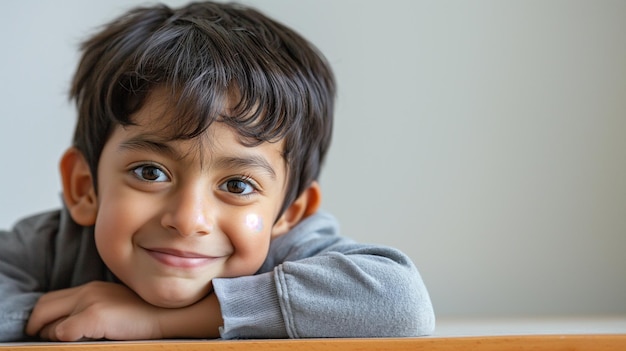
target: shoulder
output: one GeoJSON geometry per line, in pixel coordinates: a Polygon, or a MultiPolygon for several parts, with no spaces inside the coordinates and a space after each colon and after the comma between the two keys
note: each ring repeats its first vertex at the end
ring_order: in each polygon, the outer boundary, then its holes
{"type": "Polygon", "coordinates": [[[58,231],[61,218],[61,210],[59,209],[36,214],[26,217],[18,221],[11,232],[5,232],[4,240],[11,240],[10,237],[18,238],[22,241],[29,242],[36,240],[49,239],[54,236],[55,236],[58,231]]]}
{"type": "Polygon", "coordinates": [[[403,253],[397,249],[388,246],[356,242],[351,238],[341,235],[338,221],[333,215],[327,212],[320,211],[304,219],[288,233],[272,240],[267,259],[261,271],[267,271],[279,264],[289,261],[295,261],[319,255],[365,255],[377,260],[389,259],[397,263],[408,266],[412,266],[411,260],[403,253]]]}
{"type": "Polygon", "coordinates": [[[49,263],[55,260],[56,253],[62,253],[61,257],[72,257],[76,255],[75,251],[79,250],[87,244],[82,242],[91,240],[92,235],[84,235],[86,230],[91,230],[75,223],[65,208],[60,208],[26,217],[18,221],[10,231],[4,231],[0,233],[2,242],[3,262],[14,256],[15,260],[34,262],[45,261],[49,263]]]}
{"type": "Polygon", "coordinates": [[[348,254],[369,254],[383,257],[386,256],[397,258],[402,261],[407,261],[408,257],[398,249],[383,245],[358,242],[348,236],[344,236],[340,231],[340,227],[336,218],[331,214],[327,212],[319,212],[306,218],[289,232],[285,235],[276,239],[272,246],[279,248],[302,251],[305,252],[298,256],[310,256],[330,252],[340,252],[348,254]]]}
{"type": "Polygon", "coordinates": [[[50,254],[55,246],[55,239],[58,232],[60,217],[60,211],[50,211],[25,218],[17,222],[11,231],[4,231],[0,233],[1,243],[0,248],[1,274],[10,277],[19,277],[23,284],[33,287],[40,287],[45,286],[46,278],[51,266],[50,254]]]}
{"type": "Polygon", "coordinates": [[[54,290],[79,285],[94,280],[112,280],[106,274],[106,269],[97,252],[93,236],[93,228],[80,226],[72,220],[68,210],[64,207],[57,210],[42,213],[25,218],[16,223],[11,232],[1,232],[0,261],[10,266],[17,267],[37,278],[38,283],[47,290],[54,290]]]}
{"type": "Polygon", "coordinates": [[[294,227],[287,233],[276,238],[272,239],[267,257],[260,272],[264,272],[272,270],[275,266],[286,261],[292,261],[315,255],[326,248],[335,244],[341,241],[349,241],[349,239],[339,236],[339,224],[336,218],[329,213],[323,211],[319,211],[305,218],[294,227]]]}
{"type": "Polygon", "coordinates": [[[290,238],[298,237],[319,236],[328,237],[339,236],[340,229],[338,220],[330,213],[322,211],[319,211],[305,218],[288,233],[284,236],[290,238]]]}
{"type": "Polygon", "coordinates": [[[43,212],[26,217],[18,221],[15,225],[12,231],[13,235],[22,238],[22,240],[53,240],[61,236],[65,242],[72,237],[78,236],[86,229],[73,221],[67,209],[64,207],[58,209],[43,212]]]}
{"type": "Polygon", "coordinates": [[[310,250],[321,249],[328,246],[334,245],[340,242],[352,243],[352,240],[341,235],[338,221],[333,215],[327,212],[319,211],[314,214],[304,219],[290,231],[286,234],[273,240],[272,245],[273,248],[285,248],[306,245],[310,250]]]}
{"type": "Polygon", "coordinates": [[[358,242],[349,237],[341,235],[338,220],[328,212],[319,212],[306,218],[286,234],[273,240],[266,260],[260,272],[265,272],[280,264],[290,261],[297,261],[315,256],[338,257],[360,257],[368,261],[376,261],[389,264],[394,267],[403,266],[411,271],[416,270],[411,258],[399,249],[384,245],[358,242]]]}

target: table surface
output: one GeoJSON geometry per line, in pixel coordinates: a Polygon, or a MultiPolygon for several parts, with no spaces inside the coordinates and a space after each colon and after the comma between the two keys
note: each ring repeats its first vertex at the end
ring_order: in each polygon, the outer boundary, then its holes
{"type": "Polygon", "coordinates": [[[438,318],[436,326],[435,336],[440,337],[463,336],[493,336],[516,335],[544,335],[567,334],[626,334],[626,315],[616,315],[612,316],[559,317],[495,318],[438,318]]]}
{"type": "Polygon", "coordinates": [[[325,351],[416,350],[451,351],[470,349],[480,351],[511,350],[532,350],[537,351],[550,350],[626,351],[626,316],[600,317],[578,318],[518,318],[466,319],[439,318],[435,335],[429,337],[413,338],[312,339],[290,340],[170,340],[123,342],[35,343],[0,343],[0,350],[9,349],[21,351],[50,350],[126,350],[130,351],[163,350],[194,351],[198,350],[233,351],[254,349],[264,351],[293,351],[302,350],[325,351]]]}

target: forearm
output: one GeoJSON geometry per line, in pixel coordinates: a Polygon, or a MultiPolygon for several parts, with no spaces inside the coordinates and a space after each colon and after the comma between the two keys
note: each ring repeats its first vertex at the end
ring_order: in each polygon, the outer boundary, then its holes
{"type": "Polygon", "coordinates": [[[303,338],[318,337],[411,337],[432,334],[434,327],[434,315],[430,299],[419,274],[408,258],[396,250],[378,247],[362,247],[345,253],[333,252],[307,260],[307,265],[296,262],[287,262],[279,267],[275,273],[281,303],[285,316],[285,325],[291,337],[303,338]]]}
{"type": "Polygon", "coordinates": [[[219,299],[224,322],[221,337],[225,339],[246,338],[288,338],[289,334],[286,330],[273,272],[269,272],[257,275],[226,279],[213,279],[215,294],[219,299]]]}
{"type": "Polygon", "coordinates": [[[194,304],[183,308],[167,309],[163,309],[158,317],[162,338],[219,338],[219,327],[223,325],[223,321],[219,302],[215,294],[211,294],[194,304]]]}
{"type": "MultiPolygon", "coordinates": [[[[10,296],[4,293],[0,293],[2,297],[0,304],[0,342],[21,341],[25,339],[24,329],[28,320],[31,311],[41,293],[26,293],[18,295],[10,296]]],[[[0,276],[0,280],[5,277],[0,276]]],[[[4,290],[0,288],[0,292],[4,290]]]]}
{"type": "Polygon", "coordinates": [[[31,244],[37,248],[38,242],[33,243],[30,237],[25,237],[13,232],[0,232],[0,280],[0,342],[25,340],[26,336],[24,330],[34,306],[41,295],[44,288],[43,283],[44,278],[41,273],[45,271],[45,255],[39,255],[36,260],[26,246],[31,244]]]}
{"type": "Polygon", "coordinates": [[[433,333],[434,317],[429,296],[417,271],[407,258],[398,251],[375,247],[356,249],[348,253],[333,252],[299,261],[287,262],[275,267],[274,271],[249,277],[214,280],[215,293],[222,302],[224,327],[221,338],[287,338],[338,337],[397,337],[427,335],[433,333]]]}

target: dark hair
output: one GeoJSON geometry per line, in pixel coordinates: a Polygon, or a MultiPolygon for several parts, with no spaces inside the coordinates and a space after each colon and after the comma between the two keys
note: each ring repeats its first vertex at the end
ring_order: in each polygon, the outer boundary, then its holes
{"type": "Polygon", "coordinates": [[[215,121],[223,122],[237,130],[245,145],[252,146],[268,141],[284,140],[283,156],[288,168],[288,185],[283,210],[313,181],[317,179],[331,140],[335,92],[334,78],[328,63],[315,47],[291,29],[267,17],[254,9],[235,4],[201,2],[174,9],[163,5],[134,9],[107,25],[81,46],[83,53],[69,95],[77,102],[78,120],[73,143],[83,154],[89,164],[96,185],[97,167],[102,150],[115,125],[132,125],[132,113],[140,109],[148,94],[157,87],[166,87],[176,103],[177,117],[173,124],[171,139],[190,139],[199,136],[215,121]],[[233,108],[226,113],[225,103],[234,97],[238,98],[233,108]]]}

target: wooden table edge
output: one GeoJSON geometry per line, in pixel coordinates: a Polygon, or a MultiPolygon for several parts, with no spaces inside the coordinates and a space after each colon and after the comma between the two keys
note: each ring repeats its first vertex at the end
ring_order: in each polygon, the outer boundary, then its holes
{"type": "Polygon", "coordinates": [[[127,350],[131,351],[162,350],[192,351],[201,350],[230,351],[244,350],[283,351],[311,350],[316,351],[340,351],[356,350],[360,351],[381,350],[430,350],[434,351],[479,350],[489,351],[494,350],[570,350],[621,351],[626,350],[626,334],[556,334],[552,335],[509,335],[487,336],[457,336],[447,337],[437,336],[413,338],[389,338],[293,339],[233,340],[167,340],[114,342],[116,341],[65,343],[16,343],[0,344],[0,350],[38,351],[47,350],[127,350]]]}

